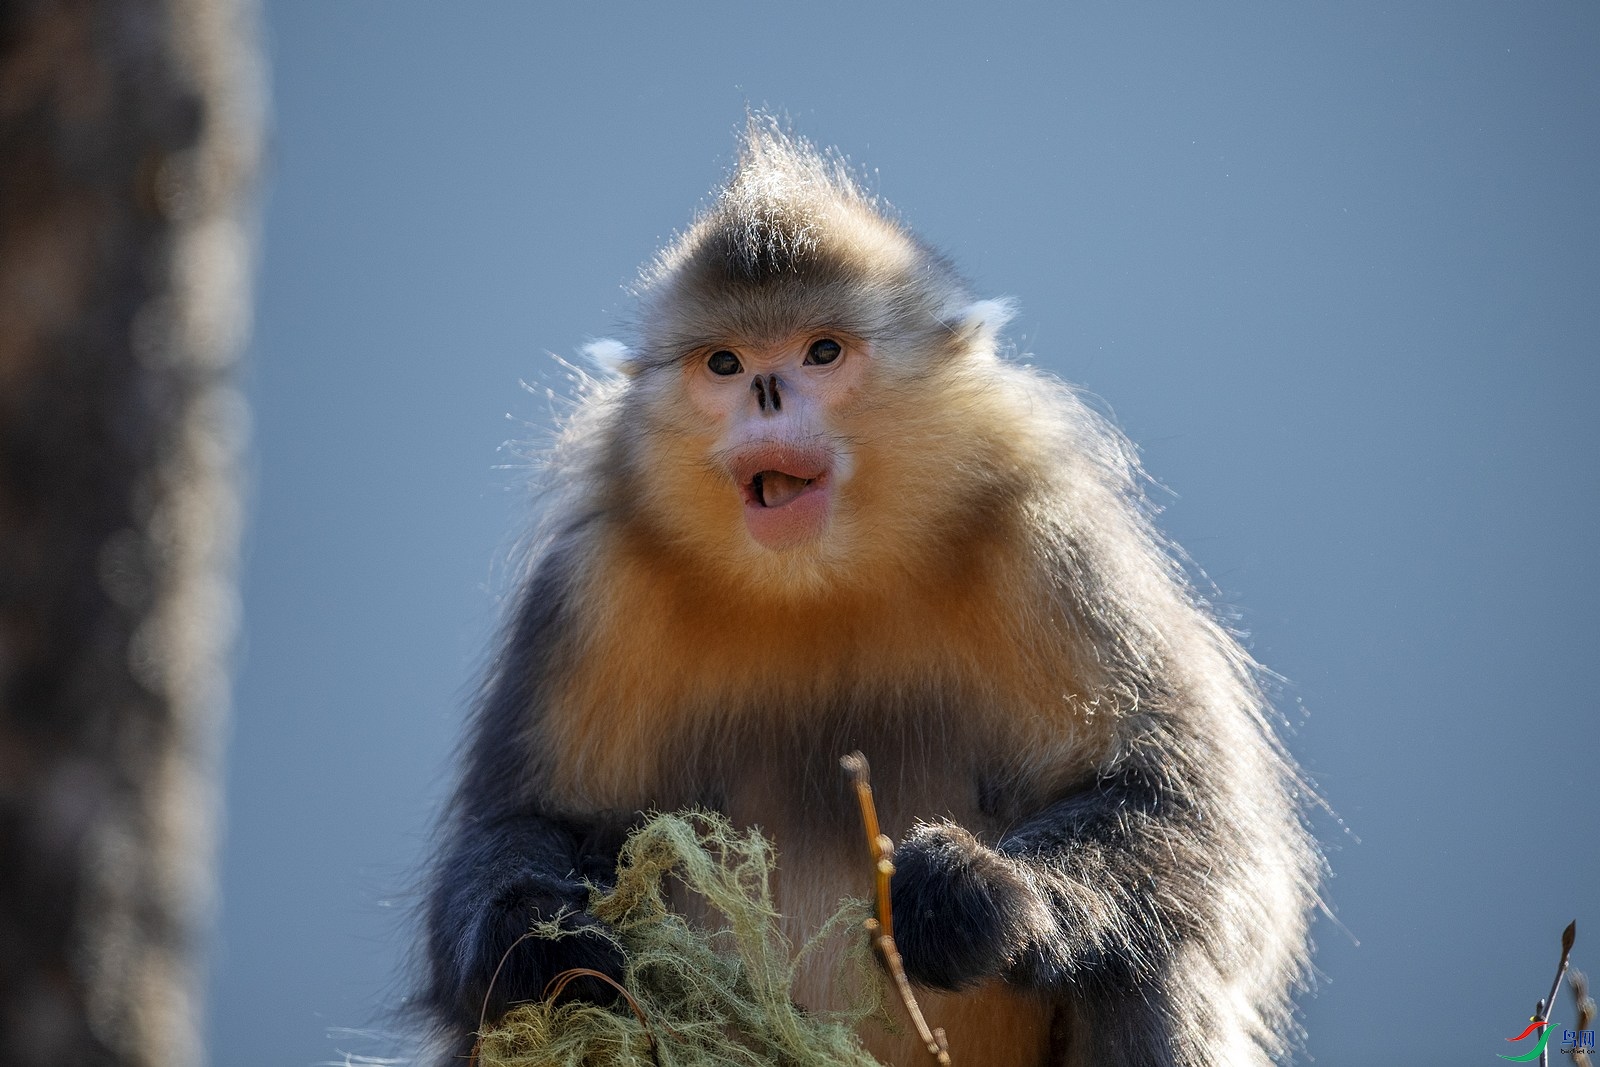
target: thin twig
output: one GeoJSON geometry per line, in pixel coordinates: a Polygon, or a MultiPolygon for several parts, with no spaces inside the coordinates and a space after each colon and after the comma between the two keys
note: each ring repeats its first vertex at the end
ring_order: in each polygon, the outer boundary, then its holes
{"type": "MultiPolygon", "coordinates": [[[[478,1032],[482,1033],[486,1027],[487,1021],[487,1011],[493,990],[504,967],[512,952],[523,942],[537,935],[531,930],[522,934],[505,950],[496,967],[485,993],[480,1013],[478,1032]]],[[[473,1058],[476,1059],[476,1051],[473,1058]]]]}
{"type": "MultiPolygon", "coordinates": [[[[1575,940],[1576,924],[1575,919],[1564,929],[1562,937],[1562,951],[1555,976],[1549,996],[1545,1000],[1546,1005],[1553,1007],[1560,985],[1568,967],[1569,956],[1575,940]]],[[[1542,1017],[1548,1019],[1548,1014],[1542,1017]]]]}
{"type": "Polygon", "coordinates": [[[623,985],[602,972],[588,968],[571,968],[554,975],[541,995],[544,1001],[552,1001],[562,993],[570,982],[579,977],[590,977],[598,979],[611,986],[621,994],[644,1030],[649,1044],[652,1061],[659,1063],[656,1040],[647,1018],[641,1006],[623,985]]]}
{"type": "Polygon", "coordinates": [[[841,765],[852,778],[873,863],[877,917],[864,923],[872,943],[888,973],[920,1039],[934,1062],[942,1067],[950,1067],[952,1061],[943,1028],[930,1028],[916,1000],[893,937],[890,881],[894,872],[893,860],[894,842],[881,832],[870,785],[868,763],[863,753],[855,752],[841,758],[841,765]]]}
{"type": "Polygon", "coordinates": [[[487,1011],[493,990],[504,967],[512,952],[524,941],[536,936],[532,930],[520,935],[503,953],[492,975],[482,1003],[477,1033],[468,1061],[468,1067],[478,1067],[484,1034],[487,1027],[487,1011]]]}
{"type": "MultiPolygon", "coordinates": [[[[1568,967],[1569,956],[1575,940],[1576,924],[1575,919],[1564,929],[1562,937],[1562,951],[1549,996],[1538,1003],[1534,1017],[1534,1021],[1548,1022],[1560,985],[1568,967]]],[[[1540,1067],[1549,1067],[1547,1043],[1540,1053],[1539,1061],[1540,1067]]]]}
{"type": "MultiPolygon", "coordinates": [[[[622,995],[644,1030],[649,1046],[652,1063],[659,1065],[657,1042],[642,1008],[625,987],[604,973],[588,968],[571,968],[553,976],[542,991],[541,1000],[548,1002],[559,996],[570,982],[579,977],[593,977],[610,985],[622,995]]],[[[504,952],[493,973],[481,1008],[477,1039],[474,1043],[468,1062],[468,1067],[477,1067],[487,1022],[487,1010],[493,990],[510,955],[522,942],[540,935],[530,930],[517,938],[504,952]]]]}

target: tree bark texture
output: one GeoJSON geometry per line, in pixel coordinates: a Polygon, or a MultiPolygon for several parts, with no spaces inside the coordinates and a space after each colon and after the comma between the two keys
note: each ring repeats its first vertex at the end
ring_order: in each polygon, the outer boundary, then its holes
{"type": "Polygon", "coordinates": [[[227,698],[226,665],[237,612],[234,582],[240,507],[235,483],[246,415],[231,376],[248,322],[249,192],[258,154],[261,104],[251,9],[239,0],[0,0],[0,1063],[21,1067],[102,1064],[179,1067],[200,1062],[198,937],[206,927],[212,892],[216,749],[227,698]]]}

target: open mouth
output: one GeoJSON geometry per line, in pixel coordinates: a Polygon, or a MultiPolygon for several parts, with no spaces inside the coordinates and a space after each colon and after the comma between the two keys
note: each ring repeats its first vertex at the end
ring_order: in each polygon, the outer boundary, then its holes
{"type": "Polygon", "coordinates": [[[797,546],[822,536],[828,526],[831,507],[834,456],[826,450],[775,443],[765,443],[746,449],[729,464],[740,492],[746,529],[757,542],[770,549],[782,549],[797,546]]]}
{"type": "Polygon", "coordinates": [[[777,508],[782,507],[799,496],[809,487],[816,483],[821,476],[804,478],[778,470],[763,470],[755,474],[746,488],[747,497],[753,503],[765,508],[777,508]]]}

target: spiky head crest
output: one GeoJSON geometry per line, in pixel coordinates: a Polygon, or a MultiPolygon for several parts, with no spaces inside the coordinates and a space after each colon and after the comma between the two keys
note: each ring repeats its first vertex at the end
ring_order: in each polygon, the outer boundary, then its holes
{"type": "Polygon", "coordinates": [[[840,156],[822,152],[766,114],[754,114],[747,122],[734,172],[691,226],[658,255],[642,278],[643,326],[640,355],[645,366],[673,360],[685,348],[719,339],[772,337],[825,324],[871,337],[916,318],[933,325],[942,308],[962,303],[967,291],[947,260],[925,245],[859,185],[840,156]]]}
{"type": "Polygon", "coordinates": [[[740,156],[733,173],[710,210],[698,221],[683,244],[713,259],[720,259],[729,276],[754,282],[770,276],[799,275],[818,264],[827,231],[846,220],[882,219],[874,201],[863,195],[841,158],[822,154],[804,139],[789,135],[767,116],[751,116],[746,127],[740,156]]]}

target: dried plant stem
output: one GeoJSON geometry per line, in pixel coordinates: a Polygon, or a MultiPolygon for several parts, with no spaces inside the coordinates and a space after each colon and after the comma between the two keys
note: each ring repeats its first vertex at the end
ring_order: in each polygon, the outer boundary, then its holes
{"type": "MultiPolygon", "coordinates": [[[[524,942],[536,936],[533,931],[522,933],[503,953],[492,975],[481,1006],[478,1030],[481,1034],[487,1028],[487,1013],[492,994],[504,967],[514,950],[524,942]]],[[[476,1052],[474,1052],[474,1062],[476,1059],[476,1052]]]]}
{"type": "Polygon", "coordinates": [[[653,1054],[656,1047],[656,1041],[644,1011],[629,991],[620,983],[602,972],[588,968],[571,968],[553,976],[543,993],[542,999],[549,1001],[559,997],[569,983],[578,977],[589,977],[597,979],[611,986],[625,999],[636,1018],[644,1029],[653,1054]]]}
{"type": "Polygon", "coordinates": [[[942,1028],[930,1028],[916,1000],[893,937],[890,884],[893,873],[893,841],[881,832],[870,785],[868,763],[863,753],[855,752],[841,758],[841,765],[852,778],[873,863],[877,917],[864,922],[872,944],[891,979],[917,1034],[933,1061],[943,1067],[950,1067],[952,1062],[945,1033],[942,1028]]]}
{"type": "Polygon", "coordinates": [[[601,972],[590,968],[571,968],[554,975],[543,992],[542,999],[551,1001],[560,996],[570,982],[578,977],[589,977],[598,979],[614,988],[624,998],[643,1029],[648,1043],[652,1063],[660,1064],[658,1043],[644,1011],[632,994],[621,983],[601,972]]]}
{"type": "MultiPolygon", "coordinates": [[[[1568,968],[1569,955],[1575,941],[1576,925],[1575,919],[1564,929],[1562,937],[1562,950],[1557,969],[1549,996],[1538,1002],[1532,1021],[1548,1023],[1553,1006],[1563,978],[1568,968]]],[[[1548,1045],[1540,1052],[1539,1061],[1540,1067],[1549,1067],[1548,1045]]]]}
{"type": "MultiPolygon", "coordinates": [[[[553,976],[542,991],[541,1000],[551,1001],[560,996],[570,982],[581,977],[595,978],[613,987],[626,1001],[645,1033],[649,1046],[652,1062],[659,1064],[657,1042],[641,1006],[624,986],[604,973],[588,968],[570,968],[553,976]]],[[[512,952],[523,942],[539,935],[530,931],[523,934],[512,943],[503,954],[492,976],[480,1015],[479,1030],[480,1036],[486,1029],[488,1004],[498,978],[512,952]]],[[[477,1067],[482,1041],[481,1036],[475,1043],[468,1062],[468,1067],[477,1067]]]]}
{"type": "MultiPolygon", "coordinates": [[[[1549,996],[1543,1001],[1547,1006],[1547,1011],[1552,1008],[1563,978],[1568,968],[1568,963],[1571,950],[1575,941],[1576,925],[1575,919],[1564,929],[1562,937],[1562,952],[1558,963],[1558,967],[1549,996]]],[[[1548,1013],[1540,1017],[1548,1019],[1548,1013]]]]}

